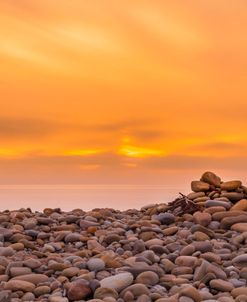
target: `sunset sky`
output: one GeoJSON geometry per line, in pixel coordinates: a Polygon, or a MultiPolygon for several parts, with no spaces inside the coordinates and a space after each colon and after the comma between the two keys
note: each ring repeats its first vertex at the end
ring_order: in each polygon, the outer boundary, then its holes
{"type": "Polygon", "coordinates": [[[247,2],[243,0],[228,1],[222,0],[193,1],[97,0],[0,0],[0,184],[96,183],[153,183],[161,184],[172,179],[182,179],[187,175],[197,175],[205,170],[212,170],[233,178],[246,174],[247,165],[247,2]]]}

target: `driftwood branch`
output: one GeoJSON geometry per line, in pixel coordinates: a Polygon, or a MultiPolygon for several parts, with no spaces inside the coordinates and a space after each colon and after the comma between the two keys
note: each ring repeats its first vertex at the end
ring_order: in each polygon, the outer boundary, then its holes
{"type": "Polygon", "coordinates": [[[180,216],[184,214],[192,214],[197,211],[199,211],[201,210],[201,206],[195,203],[182,193],[178,193],[182,196],[175,199],[175,200],[169,203],[168,202],[168,206],[167,211],[172,213],[177,216],[180,216]]]}

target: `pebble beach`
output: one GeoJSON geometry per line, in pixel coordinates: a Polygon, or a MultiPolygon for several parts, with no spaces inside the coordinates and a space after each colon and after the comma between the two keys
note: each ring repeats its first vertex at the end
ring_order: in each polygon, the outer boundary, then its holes
{"type": "Polygon", "coordinates": [[[87,301],[96,302],[152,302],[186,302],[215,301],[228,302],[235,301],[242,302],[247,301],[247,188],[241,180],[224,181],[213,172],[205,172],[200,178],[191,182],[191,193],[184,195],[179,193],[176,200],[165,203],[144,205],[141,209],[132,209],[121,211],[110,208],[97,208],[87,212],[82,209],[75,209],[65,213],[59,208],[47,208],[40,212],[33,212],[30,208],[11,211],[7,210],[0,212],[0,302],[38,301],[49,302],[87,301]]]}

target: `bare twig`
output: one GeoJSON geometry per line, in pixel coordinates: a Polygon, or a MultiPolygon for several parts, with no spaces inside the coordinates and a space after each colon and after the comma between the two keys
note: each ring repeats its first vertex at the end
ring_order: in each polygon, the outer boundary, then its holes
{"type": "Polygon", "coordinates": [[[175,200],[169,203],[168,202],[168,206],[167,211],[172,213],[177,216],[180,216],[187,213],[188,214],[192,214],[197,211],[199,211],[201,210],[201,206],[195,203],[182,193],[178,193],[182,196],[175,199],[175,200]]]}

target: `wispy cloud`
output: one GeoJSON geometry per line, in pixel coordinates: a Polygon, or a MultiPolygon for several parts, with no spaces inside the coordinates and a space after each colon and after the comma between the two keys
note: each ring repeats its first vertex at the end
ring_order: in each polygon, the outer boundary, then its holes
{"type": "Polygon", "coordinates": [[[180,177],[186,179],[189,172],[196,171],[212,170],[217,171],[233,171],[237,176],[237,171],[242,174],[247,168],[247,157],[240,157],[227,158],[209,157],[177,156],[153,156],[142,158],[129,158],[114,154],[109,153],[107,154],[100,154],[88,156],[31,156],[20,158],[0,158],[0,170],[6,173],[0,173],[0,179],[2,183],[75,183],[129,183],[142,182],[149,179],[153,182],[163,183],[161,182],[168,179],[171,172],[174,178],[174,173],[180,177]],[[160,179],[152,179],[157,176],[160,179]]]}
{"type": "Polygon", "coordinates": [[[0,116],[0,137],[7,140],[11,140],[40,137],[43,136],[48,136],[52,133],[57,130],[58,125],[57,125],[52,121],[44,119],[38,118],[13,117],[0,116]]]}

